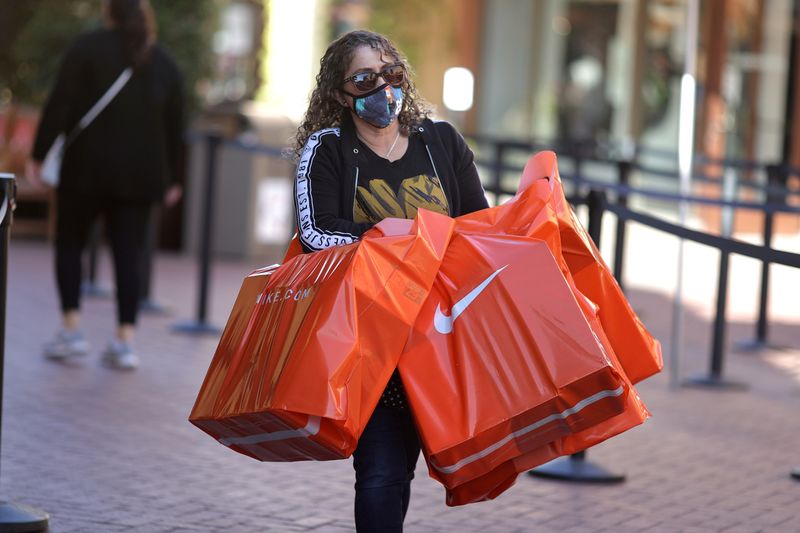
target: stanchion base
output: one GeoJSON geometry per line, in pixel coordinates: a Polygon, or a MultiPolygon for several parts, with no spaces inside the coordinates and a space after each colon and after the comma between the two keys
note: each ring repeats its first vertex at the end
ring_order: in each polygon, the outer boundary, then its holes
{"type": "Polygon", "coordinates": [[[82,295],[92,298],[100,298],[104,299],[111,298],[113,292],[109,289],[93,283],[88,282],[84,282],[81,286],[81,291],[82,295]]]}
{"type": "Polygon", "coordinates": [[[193,321],[179,322],[173,326],[172,331],[176,333],[182,333],[198,335],[219,335],[222,330],[218,327],[205,322],[193,321]]]}
{"type": "Polygon", "coordinates": [[[681,383],[685,387],[703,388],[719,390],[740,391],[745,391],[749,389],[748,385],[743,383],[728,381],[718,376],[708,374],[704,375],[700,375],[688,378],[681,383]]]}
{"type": "Polygon", "coordinates": [[[624,474],[616,474],[608,471],[602,467],[584,459],[569,457],[561,457],[528,471],[528,475],[542,478],[576,482],[605,484],[620,483],[625,481],[626,477],[624,474]]]}
{"type": "Polygon", "coordinates": [[[733,349],[738,352],[755,352],[765,350],[775,350],[782,351],[790,349],[785,346],[776,345],[756,339],[736,342],[733,349]]]}
{"type": "Polygon", "coordinates": [[[798,467],[793,470],[790,475],[795,479],[800,480],[800,467],[798,467]]]}
{"type": "Polygon", "coordinates": [[[43,531],[48,528],[49,516],[47,513],[32,507],[25,505],[8,502],[0,502],[0,533],[29,533],[43,531]]]}
{"type": "Polygon", "coordinates": [[[143,313],[155,315],[166,315],[170,314],[170,309],[158,302],[150,299],[144,299],[139,302],[139,311],[143,313]]]}

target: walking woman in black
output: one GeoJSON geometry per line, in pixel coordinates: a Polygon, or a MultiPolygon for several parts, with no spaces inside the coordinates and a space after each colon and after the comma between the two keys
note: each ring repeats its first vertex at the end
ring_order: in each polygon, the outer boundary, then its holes
{"type": "MultiPolygon", "coordinates": [[[[329,46],[321,61],[320,70],[305,118],[298,131],[296,148],[299,159],[295,185],[295,205],[300,241],[307,252],[356,241],[368,228],[387,217],[414,219],[419,207],[455,217],[488,207],[472,154],[461,135],[449,123],[430,121],[426,105],[416,92],[407,61],[386,37],[367,31],[354,31],[340,37],[329,46]]],[[[355,487],[355,521],[358,532],[400,533],[410,499],[410,485],[421,447],[398,372],[393,374],[354,451],[355,487]]]]}
{"type": "Polygon", "coordinates": [[[56,275],[63,315],[63,327],[45,347],[45,356],[54,359],[65,359],[86,354],[89,347],[79,327],[81,256],[90,227],[99,216],[103,218],[114,261],[118,310],[118,328],[103,354],[103,363],[118,369],[135,369],[139,362],[132,345],[139,301],[140,261],[153,203],[163,201],[169,206],[179,199],[182,189],[176,183],[183,166],[183,100],[181,76],[169,55],[157,44],[153,14],[147,0],[103,0],[105,28],[81,35],[65,53],[55,85],[42,114],[27,174],[34,185],[41,185],[41,163],[56,138],[63,133],[67,138],[57,189],[56,258],[56,275]],[[76,133],[76,125],[116,82],[125,84],[90,123],[76,133]],[[131,75],[125,83],[121,76],[129,67],[131,75]]]}

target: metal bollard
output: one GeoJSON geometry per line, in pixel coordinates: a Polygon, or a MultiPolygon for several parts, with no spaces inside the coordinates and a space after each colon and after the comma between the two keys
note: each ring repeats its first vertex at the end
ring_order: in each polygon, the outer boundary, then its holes
{"type": "Polygon", "coordinates": [[[505,152],[506,146],[502,143],[497,143],[495,149],[495,156],[492,164],[491,183],[492,190],[491,191],[494,195],[494,205],[500,205],[500,198],[502,187],[502,180],[505,152]]]}
{"type": "Polygon", "coordinates": [[[160,220],[160,207],[153,207],[150,216],[149,226],[141,257],[141,265],[140,269],[141,273],[139,303],[139,311],[150,314],[161,315],[168,313],[168,309],[163,305],[151,297],[152,274],[153,264],[153,256],[157,246],[159,224],[160,220]]]}
{"type": "Polygon", "coordinates": [[[201,334],[211,334],[216,335],[220,333],[222,329],[207,322],[207,312],[212,240],[215,188],[218,150],[222,139],[217,133],[211,133],[207,135],[206,158],[206,178],[203,201],[204,208],[203,213],[204,217],[201,234],[201,241],[198,258],[200,277],[199,275],[198,302],[196,320],[179,323],[173,327],[173,331],[182,333],[201,334]]]}
{"type": "MultiPolygon", "coordinates": [[[[623,272],[624,250],[626,235],[626,220],[618,216],[616,224],[616,229],[613,265],[613,273],[617,283],[624,292],[623,278],[623,272]]],[[[626,187],[629,185],[632,162],[625,160],[617,160],[618,174],[618,185],[626,187]]],[[[627,193],[620,192],[617,199],[617,204],[627,208],[627,193]]]]}
{"type": "MultiPolygon", "coordinates": [[[[16,185],[14,175],[0,173],[0,436],[2,427],[2,399],[3,399],[5,335],[7,286],[8,247],[10,228],[12,222],[16,193],[16,185]]],[[[24,533],[42,531],[48,528],[49,515],[42,511],[25,505],[8,502],[0,501],[0,531],[10,531],[24,533]]]]}
{"type": "MultiPolygon", "coordinates": [[[[709,373],[691,377],[683,381],[685,386],[705,387],[734,390],[744,390],[748,387],[744,384],[722,379],[726,333],[727,326],[726,321],[727,299],[730,256],[730,250],[720,248],[720,255],[716,311],[712,331],[712,347],[709,373]]],[[[729,202],[736,198],[736,189],[738,180],[736,170],[732,168],[724,168],[722,199],[729,202]]],[[[734,219],[734,209],[728,205],[723,205],[721,209],[721,222],[720,235],[725,238],[730,239],[733,233],[734,219]]]]}
{"type": "MultiPolygon", "coordinates": [[[[764,260],[761,267],[758,316],[756,326],[756,334],[754,339],[737,343],[736,348],[741,351],[755,351],[769,347],[767,338],[768,334],[768,299],[769,285],[770,263],[764,260]]],[[[766,203],[776,203],[784,201],[783,195],[776,192],[776,188],[785,188],[787,175],[783,166],[778,163],[766,166],[768,187],[766,197],[766,203]]],[[[774,213],[764,212],[763,245],[767,247],[771,247],[774,226],[774,213]]]]}

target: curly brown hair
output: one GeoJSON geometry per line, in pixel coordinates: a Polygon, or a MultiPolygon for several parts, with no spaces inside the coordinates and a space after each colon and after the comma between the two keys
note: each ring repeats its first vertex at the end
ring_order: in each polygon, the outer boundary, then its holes
{"type": "Polygon", "coordinates": [[[398,120],[402,134],[408,135],[412,127],[422,122],[430,113],[430,105],[420,97],[411,78],[413,72],[405,56],[384,36],[374,32],[363,30],[356,30],[343,35],[330,44],[320,61],[320,70],[316,78],[316,86],[311,95],[309,105],[295,138],[294,156],[298,159],[309,136],[320,129],[341,126],[349,110],[341,105],[336,96],[342,85],[342,81],[357,49],[363,46],[368,46],[389,56],[395,61],[402,64],[407,73],[403,86],[403,104],[398,120]]]}

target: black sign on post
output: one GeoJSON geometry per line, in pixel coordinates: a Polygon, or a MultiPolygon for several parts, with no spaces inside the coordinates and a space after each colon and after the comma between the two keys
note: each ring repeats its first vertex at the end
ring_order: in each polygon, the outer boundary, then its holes
{"type": "MultiPolygon", "coordinates": [[[[15,182],[14,175],[0,173],[0,441],[1,443],[2,417],[3,379],[5,343],[5,332],[7,281],[8,247],[10,228],[15,200],[15,182]]],[[[7,532],[24,533],[42,531],[48,528],[49,517],[47,513],[31,507],[0,500],[0,532],[7,532]]]]}

